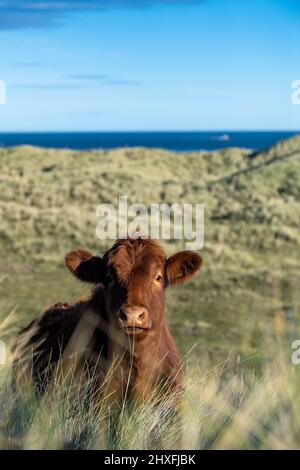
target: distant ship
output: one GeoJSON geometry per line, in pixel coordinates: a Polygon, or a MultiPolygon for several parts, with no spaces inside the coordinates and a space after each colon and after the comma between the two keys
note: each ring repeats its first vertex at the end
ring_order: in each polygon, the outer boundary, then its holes
{"type": "Polygon", "coordinates": [[[230,140],[230,136],[227,134],[223,134],[219,136],[212,137],[212,140],[221,141],[219,142],[228,141],[230,140]]]}

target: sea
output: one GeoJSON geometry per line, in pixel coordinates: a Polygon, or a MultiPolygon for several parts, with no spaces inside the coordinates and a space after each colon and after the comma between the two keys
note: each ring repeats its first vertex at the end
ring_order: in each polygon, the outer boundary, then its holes
{"type": "Polygon", "coordinates": [[[160,148],[177,152],[206,150],[210,151],[228,147],[241,147],[251,149],[257,151],[267,148],[279,141],[296,135],[297,131],[261,131],[257,132],[253,131],[205,131],[151,132],[52,132],[0,133],[0,147],[9,147],[21,145],[29,145],[50,148],[64,148],[78,150],[105,149],[110,149],[128,147],[160,148]]]}

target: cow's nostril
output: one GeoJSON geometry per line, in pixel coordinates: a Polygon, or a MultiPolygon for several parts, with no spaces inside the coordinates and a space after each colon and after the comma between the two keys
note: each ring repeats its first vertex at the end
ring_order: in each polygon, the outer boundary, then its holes
{"type": "Polygon", "coordinates": [[[128,305],[121,307],[119,313],[119,319],[121,322],[122,326],[131,327],[143,327],[147,319],[147,311],[144,307],[133,305],[128,305]]]}

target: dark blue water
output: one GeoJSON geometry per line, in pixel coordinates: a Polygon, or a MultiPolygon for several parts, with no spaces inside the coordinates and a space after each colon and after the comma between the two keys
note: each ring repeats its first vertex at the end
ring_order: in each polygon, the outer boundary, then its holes
{"type": "Polygon", "coordinates": [[[136,147],[161,148],[176,151],[214,150],[226,147],[242,147],[257,150],[263,149],[268,147],[280,140],[288,138],[296,134],[296,132],[238,132],[223,131],[219,132],[109,132],[45,133],[0,133],[0,146],[7,147],[26,144],[31,145],[50,148],[66,148],[79,150],[96,149],[107,149],[121,147],[136,147]]]}

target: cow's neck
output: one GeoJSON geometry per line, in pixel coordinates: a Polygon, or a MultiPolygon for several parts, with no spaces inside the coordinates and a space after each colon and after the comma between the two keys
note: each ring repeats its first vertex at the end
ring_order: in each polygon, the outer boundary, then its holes
{"type": "MultiPolygon", "coordinates": [[[[115,387],[126,394],[127,398],[136,398],[146,400],[151,394],[155,385],[158,385],[162,378],[162,372],[165,368],[165,358],[162,352],[161,344],[161,331],[165,328],[162,324],[160,331],[154,331],[141,341],[130,339],[128,344],[128,338],[126,338],[126,347],[118,342],[111,341],[111,365],[114,370],[113,375],[112,383],[120,382],[120,387],[115,387]]],[[[119,400],[126,398],[120,395],[119,400]]]]}
{"type": "MultiPolygon", "coordinates": [[[[163,318],[160,323],[156,328],[148,332],[146,336],[142,338],[129,338],[122,332],[110,324],[104,300],[104,293],[102,289],[97,289],[94,294],[92,301],[93,309],[97,309],[101,322],[100,328],[104,330],[108,338],[108,353],[103,371],[105,375],[110,377],[108,384],[109,395],[112,392],[112,398],[118,395],[117,390],[122,391],[126,390],[127,396],[147,398],[153,389],[153,385],[157,384],[163,377],[166,367],[167,358],[166,343],[166,339],[168,336],[168,328],[163,318]],[[121,386],[115,385],[121,381],[121,386]]],[[[120,396],[119,399],[125,398],[120,396]]]]}

